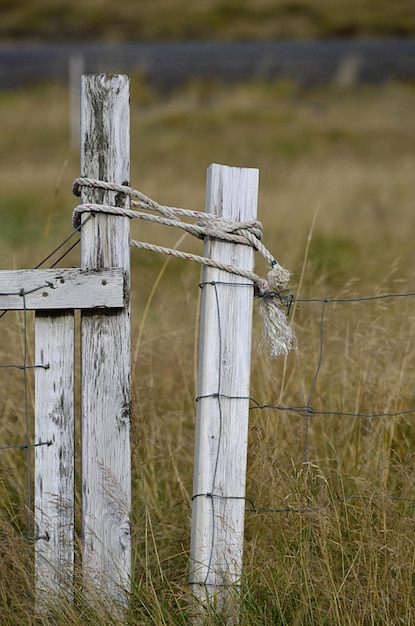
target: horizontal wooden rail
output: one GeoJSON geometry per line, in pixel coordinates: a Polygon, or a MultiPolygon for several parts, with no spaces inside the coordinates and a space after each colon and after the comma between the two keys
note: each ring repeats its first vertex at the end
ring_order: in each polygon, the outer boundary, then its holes
{"type": "Polygon", "coordinates": [[[77,268],[68,269],[20,270],[8,270],[0,272],[0,310],[38,310],[116,308],[124,308],[124,272],[123,268],[98,269],[88,270],[77,268]]]}

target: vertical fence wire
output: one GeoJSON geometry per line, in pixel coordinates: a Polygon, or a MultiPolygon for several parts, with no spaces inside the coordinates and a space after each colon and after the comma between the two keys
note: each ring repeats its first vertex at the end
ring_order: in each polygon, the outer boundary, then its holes
{"type": "Polygon", "coordinates": [[[30,419],[28,371],[32,369],[39,368],[47,369],[50,365],[39,365],[35,364],[31,365],[28,362],[28,312],[26,304],[26,296],[34,291],[50,287],[50,285],[42,285],[29,291],[22,289],[18,292],[1,293],[2,296],[14,296],[19,295],[22,299],[23,305],[22,309],[23,323],[23,355],[21,364],[1,365],[1,369],[17,369],[23,372],[23,394],[24,432],[22,436],[23,443],[4,445],[0,446],[0,451],[15,449],[24,450],[26,459],[26,505],[27,511],[25,540],[32,541],[37,538],[33,535],[32,520],[32,474],[31,470],[32,458],[32,448],[41,445],[51,445],[51,442],[42,442],[32,443],[30,435],[30,419]]]}
{"type": "Polygon", "coordinates": [[[22,289],[23,309],[23,331],[24,335],[23,340],[23,375],[24,397],[25,423],[25,439],[26,453],[27,475],[27,539],[30,539],[32,535],[31,520],[32,522],[32,509],[31,486],[31,455],[29,427],[29,406],[28,387],[27,364],[27,339],[27,321],[26,294],[22,289]]]}

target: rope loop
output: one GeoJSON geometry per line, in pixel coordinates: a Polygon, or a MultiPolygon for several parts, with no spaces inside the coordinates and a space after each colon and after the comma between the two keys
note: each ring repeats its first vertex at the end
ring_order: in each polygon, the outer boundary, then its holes
{"type": "Polygon", "coordinates": [[[127,217],[131,219],[140,219],[181,229],[194,236],[201,239],[208,237],[250,246],[260,253],[271,266],[267,279],[262,278],[253,272],[234,266],[221,263],[209,258],[147,243],[131,240],[131,246],[196,262],[243,277],[253,282],[255,289],[255,295],[260,296],[260,310],[263,321],[263,339],[269,345],[272,356],[285,355],[296,346],[295,334],[287,321],[287,317],[277,305],[284,304],[283,298],[279,297],[279,292],[285,290],[290,278],[290,272],[281,266],[262,243],[263,228],[261,222],[233,222],[218,216],[192,210],[162,205],[129,186],[79,176],[74,182],[72,188],[74,195],[81,196],[82,187],[101,189],[130,197],[130,207],[143,209],[147,212],[138,211],[108,204],[84,203],[75,207],[72,218],[74,229],[80,229],[82,222],[82,213],[102,213],[127,217]],[[194,219],[196,223],[184,222],[182,218],[194,219]]]}
{"type": "MultiPolygon", "coordinates": [[[[235,234],[245,238],[248,232],[249,233],[260,241],[263,235],[263,227],[260,221],[244,222],[233,222],[217,216],[213,216],[209,214],[200,214],[197,224],[205,229],[207,235],[219,239],[227,239],[226,234],[235,234]]],[[[246,245],[252,245],[249,240],[246,245]]]]}

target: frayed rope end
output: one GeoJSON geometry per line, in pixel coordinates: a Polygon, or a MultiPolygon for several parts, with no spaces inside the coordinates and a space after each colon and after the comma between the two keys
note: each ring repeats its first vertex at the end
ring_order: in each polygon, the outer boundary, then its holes
{"type": "Polygon", "coordinates": [[[278,306],[278,300],[273,293],[285,289],[289,281],[291,274],[288,270],[282,267],[277,262],[273,262],[272,268],[268,274],[268,281],[262,290],[260,305],[260,313],[263,325],[262,342],[269,347],[271,356],[275,358],[279,356],[286,356],[289,352],[297,347],[296,337],[292,328],[289,324],[287,316],[278,306]]]}

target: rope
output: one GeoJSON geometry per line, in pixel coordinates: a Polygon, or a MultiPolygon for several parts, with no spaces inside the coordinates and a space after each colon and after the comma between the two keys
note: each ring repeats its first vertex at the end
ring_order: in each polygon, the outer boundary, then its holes
{"type": "Polygon", "coordinates": [[[207,236],[216,239],[250,246],[259,252],[269,264],[271,268],[266,279],[259,277],[256,273],[231,265],[224,264],[206,257],[139,241],[131,240],[131,246],[200,263],[251,280],[256,288],[256,295],[261,298],[260,311],[263,322],[263,339],[270,349],[272,356],[286,355],[296,344],[294,333],[287,321],[286,316],[279,308],[277,304],[284,304],[287,298],[280,296],[280,292],[286,288],[290,277],[290,272],[281,266],[261,242],[263,228],[261,222],[233,222],[218,216],[192,210],[162,205],[146,196],[141,192],[128,186],[79,176],[73,183],[73,193],[77,196],[81,196],[81,188],[86,187],[111,191],[130,197],[130,206],[154,212],[158,215],[106,204],[86,203],[78,205],[73,212],[73,227],[78,230],[81,225],[81,214],[86,213],[93,214],[102,213],[127,217],[131,219],[140,219],[169,226],[183,230],[201,240],[207,236]],[[181,221],[183,217],[196,220],[196,223],[181,221]]]}

